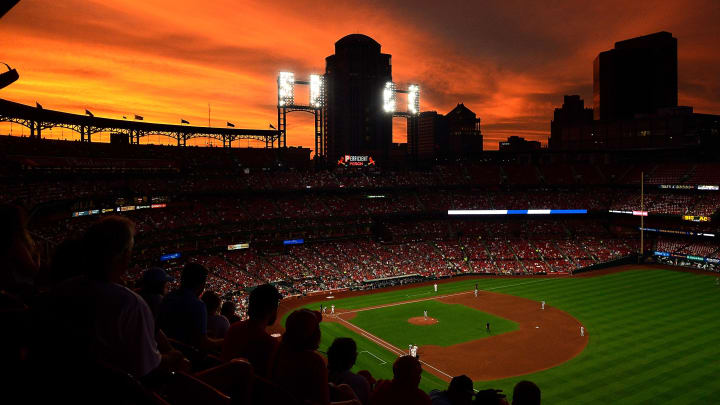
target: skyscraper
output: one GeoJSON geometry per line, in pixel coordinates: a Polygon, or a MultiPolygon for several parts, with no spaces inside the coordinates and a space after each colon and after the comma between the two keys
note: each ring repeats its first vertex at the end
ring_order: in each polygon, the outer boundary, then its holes
{"type": "Polygon", "coordinates": [[[612,120],[633,118],[635,114],[652,114],[661,108],[678,106],[678,88],[677,39],[667,32],[659,32],[653,34],[616,42],[614,49],[602,52],[594,59],[593,72],[593,107],[595,120],[612,120]]]}
{"type": "Polygon", "coordinates": [[[327,57],[325,77],[326,89],[326,121],[327,153],[329,161],[335,161],[342,155],[369,155],[378,161],[387,160],[392,146],[392,114],[385,112],[383,108],[383,90],[386,83],[392,81],[391,62],[391,55],[380,52],[381,45],[370,37],[360,34],[351,34],[335,42],[335,54],[327,57]]]}

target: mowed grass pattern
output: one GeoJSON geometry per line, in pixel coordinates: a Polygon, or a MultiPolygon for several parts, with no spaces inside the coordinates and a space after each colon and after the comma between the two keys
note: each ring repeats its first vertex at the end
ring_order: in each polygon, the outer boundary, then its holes
{"type": "Polygon", "coordinates": [[[449,304],[433,301],[418,302],[358,312],[350,322],[401,349],[405,348],[410,344],[421,346],[426,345],[448,346],[509,332],[518,328],[517,323],[459,304],[449,304]],[[428,310],[428,316],[437,319],[438,323],[431,325],[417,325],[408,323],[407,320],[412,317],[423,316],[423,310],[428,310]],[[491,326],[491,333],[487,333],[486,328],[487,321],[491,326]]]}
{"type": "MultiPolygon", "coordinates": [[[[502,389],[511,397],[513,385],[524,378],[536,382],[542,390],[543,403],[604,404],[612,403],[631,404],[703,404],[720,403],[720,288],[714,285],[715,275],[701,275],[663,270],[634,270],[601,276],[554,279],[469,279],[441,285],[439,295],[472,290],[476,282],[480,288],[541,301],[568,312],[584,324],[590,337],[588,346],[579,356],[561,365],[548,370],[515,378],[475,383],[477,389],[492,387],[502,389]]],[[[369,351],[386,361],[385,365],[366,353],[361,354],[354,370],[367,369],[380,378],[392,378],[391,366],[396,356],[338,324],[322,323],[323,339],[321,350],[325,350],[335,337],[348,336],[357,340],[360,351],[369,351]]],[[[424,286],[400,291],[392,291],[334,301],[339,308],[358,308],[434,296],[430,287],[424,286]]],[[[447,383],[424,371],[421,389],[446,388],[447,383]]],[[[318,304],[310,304],[309,308],[317,309],[318,304]]]]}

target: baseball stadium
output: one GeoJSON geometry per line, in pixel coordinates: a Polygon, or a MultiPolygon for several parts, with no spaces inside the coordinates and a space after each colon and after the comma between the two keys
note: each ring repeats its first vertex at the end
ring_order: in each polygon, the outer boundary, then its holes
{"type": "MultiPolygon", "coordinates": [[[[168,99],[181,110],[199,99],[156,94],[154,102],[129,106],[136,86],[97,91],[105,101],[92,108],[67,100],[97,99],[93,86],[110,85],[105,75],[75,66],[63,71],[49,67],[48,77],[90,76],[94,84],[76,88],[62,81],[62,98],[48,89],[57,89],[40,68],[26,69],[20,64],[0,73],[0,403],[79,403],[116,405],[539,405],[546,404],[707,404],[720,402],[720,117],[678,104],[678,39],[663,31],[617,42],[593,61],[592,109],[578,94],[531,94],[563,106],[546,111],[551,133],[544,144],[512,135],[488,151],[489,137],[499,127],[516,128],[516,121],[481,125],[481,118],[454,93],[451,105],[435,77],[407,77],[421,71],[394,64],[373,37],[350,33],[334,42],[334,53],[313,64],[278,52],[310,52],[274,44],[272,56],[233,59],[220,72],[202,66],[216,56],[195,50],[203,41],[173,33],[196,76],[220,74],[228,83],[254,63],[267,72],[243,81],[248,88],[203,88],[177,72],[181,64],[153,62],[167,70],[168,82],[225,98],[230,93],[271,89],[234,120],[207,106],[207,124],[167,110],[168,99]]],[[[91,24],[99,45],[119,38],[108,5],[79,6],[24,1],[10,14],[11,32],[20,35],[50,17],[44,6],[61,14],[71,12],[77,24],[91,24]]],[[[493,116],[483,94],[467,98],[493,116]]],[[[217,47],[223,53],[247,54],[252,48],[217,47]]],[[[18,0],[0,6],[2,24],[18,0]]],[[[140,36],[127,39],[138,47],[156,46],[140,36]]],[[[163,84],[159,76],[144,76],[146,86],[163,84]]],[[[133,59],[98,64],[145,65],[133,59]]]]}

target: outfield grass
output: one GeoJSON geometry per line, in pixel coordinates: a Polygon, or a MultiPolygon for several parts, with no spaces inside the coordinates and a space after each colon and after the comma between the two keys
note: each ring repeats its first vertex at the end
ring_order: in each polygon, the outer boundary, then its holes
{"type": "MultiPolygon", "coordinates": [[[[478,389],[491,387],[502,389],[509,394],[517,381],[528,379],[537,383],[543,392],[543,403],[641,404],[672,403],[719,403],[720,392],[720,288],[714,285],[714,276],[659,270],[635,270],[595,277],[548,279],[469,279],[440,285],[439,295],[472,290],[476,282],[480,288],[537,300],[566,311],[584,324],[590,337],[588,345],[579,356],[557,367],[525,376],[475,384],[478,389]]],[[[325,350],[335,337],[350,336],[358,342],[360,352],[367,351],[382,359],[385,364],[366,353],[360,353],[355,370],[368,369],[378,378],[392,377],[391,366],[394,355],[336,323],[322,323],[323,339],[321,350],[325,350]]],[[[433,296],[431,287],[424,286],[400,291],[393,291],[333,301],[336,306],[342,308],[359,308],[433,296]]],[[[446,383],[425,371],[421,385],[421,389],[446,388],[446,383]]]]}
{"type": "Polygon", "coordinates": [[[358,312],[350,322],[378,337],[382,337],[386,341],[401,349],[411,344],[420,346],[427,345],[449,346],[505,333],[518,329],[518,324],[512,321],[489,314],[460,304],[448,304],[433,300],[429,301],[411,303],[358,312]],[[439,321],[433,325],[417,325],[408,323],[407,320],[412,317],[422,316],[424,310],[428,310],[428,315],[439,321]],[[487,321],[491,326],[491,333],[487,333],[486,328],[487,321]]]}

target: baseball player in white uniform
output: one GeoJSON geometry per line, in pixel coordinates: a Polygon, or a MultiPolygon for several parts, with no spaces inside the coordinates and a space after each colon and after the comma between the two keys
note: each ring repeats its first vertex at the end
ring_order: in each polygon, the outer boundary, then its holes
{"type": "Polygon", "coordinates": [[[584,328],[582,325],[580,328],[580,336],[583,337],[584,335],[584,328]]]}
{"type": "Polygon", "coordinates": [[[424,310],[424,319],[427,319],[428,317],[428,311],[426,310],[424,310]]]}
{"type": "Polygon", "coordinates": [[[545,300],[541,301],[541,309],[544,310],[545,306],[545,301],[543,301],[545,300]]]}
{"type": "Polygon", "coordinates": [[[415,345],[414,345],[411,347],[410,354],[412,357],[417,357],[417,353],[418,347],[415,345]]]}
{"type": "Polygon", "coordinates": [[[438,286],[436,282],[434,285],[434,292],[437,292],[438,290],[438,286]]]}
{"type": "Polygon", "coordinates": [[[408,354],[412,356],[412,350],[413,346],[411,343],[409,346],[408,354]]]}
{"type": "Polygon", "coordinates": [[[478,295],[478,290],[476,287],[474,290],[474,296],[477,297],[478,295]]]}
{"type": "Polygon", "coordinates": [[[335,313],[335,308],[334,304],[332,305],[331,306],[331,314],[334,315],[335,313]]]}

